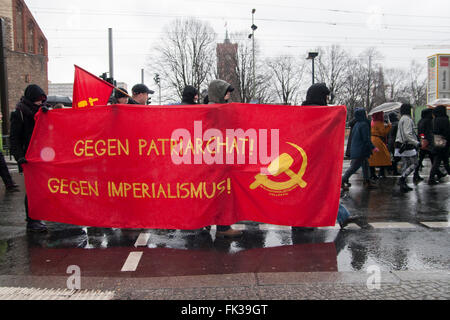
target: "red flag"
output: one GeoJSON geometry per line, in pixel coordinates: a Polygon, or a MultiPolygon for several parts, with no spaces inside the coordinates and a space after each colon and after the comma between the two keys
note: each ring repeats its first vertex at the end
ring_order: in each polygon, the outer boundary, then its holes
{"type": "Polygon", "coordinates": [[[73,90],[73,108],[83,108],[97,106],[106,105],[114,87],[113,85],[97,77],[83,69],[75,65],[75,76],[73,90]]]}

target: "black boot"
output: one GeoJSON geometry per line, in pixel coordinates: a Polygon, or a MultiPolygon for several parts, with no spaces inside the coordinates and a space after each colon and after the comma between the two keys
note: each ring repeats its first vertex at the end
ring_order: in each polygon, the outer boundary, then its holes
{"type": "Polygon", "coordinates": [[[370,190],[373,189],[377,189],[378,187],[369,180],[365,180],[363,183],[363,185],[366,189],[370,190]]]}
{"type": "Polygon", "coordinates": [[[425,180],[421,177],[420,176],[418,172],[414,174],[413,181],[415,183],[420,183],[418,182],[425,180]]]}
{"type": "Polygon", "coordinates": [[[400,178],[398,183],[400,187],[400,191],[403,193],[406,193],[412,190],[413,190],[413,189],[407,186],[406,182],[406,178],[402,177],[400,178]]]}

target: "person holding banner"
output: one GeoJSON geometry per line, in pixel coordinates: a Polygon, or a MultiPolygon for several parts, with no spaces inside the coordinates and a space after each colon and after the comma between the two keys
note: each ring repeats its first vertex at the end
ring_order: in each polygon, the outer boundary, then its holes
{"type": "Polygon", "coordinates": [[[330,94],[331,93],[325,83],[317,83],[310,86],[311,87],[307,90],[307,94],[306,99],[302,104],[302,106],[327,106],[330,94]]]}
{"type": "Polygon", "coordinates": [[[116,89],[114,93],[114,96],[115,104],[127,104],[129,103],[129,99],[128,92],[126,89],[122,88],[118,88],[119,90],[116,89]]]}
{"type": "MultiPolygon", "coordinates": [[[[209,104],[221,104],[228,103],[232,91],[233,93],[234,89],[230,84],[225,81],[219,79],[217,80],[213,80],[210,84],[208,90],[209,104]]],[[[230,238],[239,237],[243,234],[241,231],[232,229],[230,225],[217,225],[216,237],[223,238],[230,238]]]]}
{"type": "Polygon", "coordinates": [[[198,100],[199,96],[198,90],[195,87],[188,85],[184,88],[182,95],[182,100],[181,105],[193,105],[198,104],[198,100]]]}
{"type": "MultiPolygon", "coordinates": [[[[35,116],[41,107],[44,111],[49,111],[45,106],[45,101],[47,100],[47,96],[43,90],[38,85],[32,84],[25,89],[24,95],[16,106],[16,110],[11,113],[10,130],[10,134],[11,152],[18,164],[19,168],[19,172],[22,172],[22,165],[28,162],[25,157],[33,132],[35,124],[35,116]]],[[[28,205],[27,196],[25,196],[25,206],[26,212],[27,230],[35,232],[46,232],[47,228],[45,224],[38,220],[31,219],[28,214],[28,205]]]]}
{"type": "Polygon", "coordinates": [[[128,105],[129,104],[144,105],[148,105],[147,104],[149,98],[149,94],[153,94],[155,92],[151,90],[145,85],[143,84],[136,84],[132,89],[132,99],[129,99],[128,105]]]}

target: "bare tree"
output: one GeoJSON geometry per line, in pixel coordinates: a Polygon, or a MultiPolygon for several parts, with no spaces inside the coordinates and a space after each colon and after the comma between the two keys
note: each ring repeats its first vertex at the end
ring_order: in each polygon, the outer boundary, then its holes
{"type": "Polygon", "coordinates": [[[299,97],[301,81],[305,68],[305,63],[299,63],[293,56],[280,56],[275,58],[267,59],[266,63],[271,75],[271,82],[270,80],[271,87],[281,103],[286,105],[291,104],[296,104],[299,97]]]}
{"type": "Polygon", "coordinates": [[[365,103],[365,98],[366,76],[365,70],[364,66],[360,63],[359,59],[350,59],[349,64],[350,67],[347,70],[344,80],[344,84],[338,98],[339,101],[347,106],[348,113],[347,114],[348,119],[353,118],[355,108],[360,107],[364,107],[365,103]]]}
{"type": "Polygon", "coordinates": [[[391,101],[399,101],[402,96],[403,90],[407,79],[407,75],[405,71],[397,68],[389,68],[384,70],[384,77],[387,87],[387,99],[391,101]]]}
{"type": "Polygon", "coordinates": [[[365,89],[366,99],[365,106],[369,112],[374,106],[374,102],[373,95],[374,89],[376,82],[377,76],[376,78],[377,71],[375,70],[379,69],[380,65],[379,61],[383,59],[382,55],[374,48],[372,47],[367,49],[359,55],[360,61],[365,70],[365,82],[366,84],[365,89]]]}
{"type": "Polygon", "coordinates": [[[338,45],[333,45],[324,49],[320,48],[318,49],[319,53],[316,64],[317,68],[317,72],[315,76],[319,82],[323,82],[326,83],[331,92],[332,97],[336,97],[338,101],[340,92],[344,86],[346,74],[349,67],[349,62],[350,58],[348,53],[338,45]]]}
{"type": "Polygon", "coordinates": [[[216,59],[215,45],[216,43],[216,35],[209,23],[203,22],[194,18],[187,19],[178,19],[166,26],[159,45],[155,48],[156,52],[156,59],[149,62],[149,68],[160,74],[162,83],[166,93],[165,100],[175,100],[176,97],[181,98],[183,89],[186,85],[191,85],[195,87],[200,91],[201,86],[206,83],[214,76],[216,59]]]}
{"type": "Polygon", "coordinates": [[[420,64],[413,60],[409,69],[408,76],[408,83],[407,90],[409,93],[411,103],[416,106],[422,106],[426,105],[427,97],[427,81],[424,64],[420,64]]]}

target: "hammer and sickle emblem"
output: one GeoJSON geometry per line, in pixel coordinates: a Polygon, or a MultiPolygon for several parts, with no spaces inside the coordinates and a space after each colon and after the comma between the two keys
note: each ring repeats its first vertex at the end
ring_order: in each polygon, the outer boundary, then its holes
{"type": "Polygon", "coordinates": [[[292,143],[288,142],[287,143],[292,146],[299,151],[302,156],[303,161],[300,169],[297,174],[290,169],[294,161],[294,160],[288,153],[284,153],[279,156],[271,162],[268,168],[269,173],[273,176],[278,176],[283,173],[289,176],[291,179],[287,181],[283,182],[276,182],[269,179],[267,175],[259,174],[255,176],[255,181],[250,185],[250,189],[255,189],[261,185],[273,190],[279,191],[288,189],[298,185],[302,188],[305,188],[307,184],[303,179],[303,176],[306,170],[307,164],[307,155],[305,151],[300,147],[292,143]]]}

